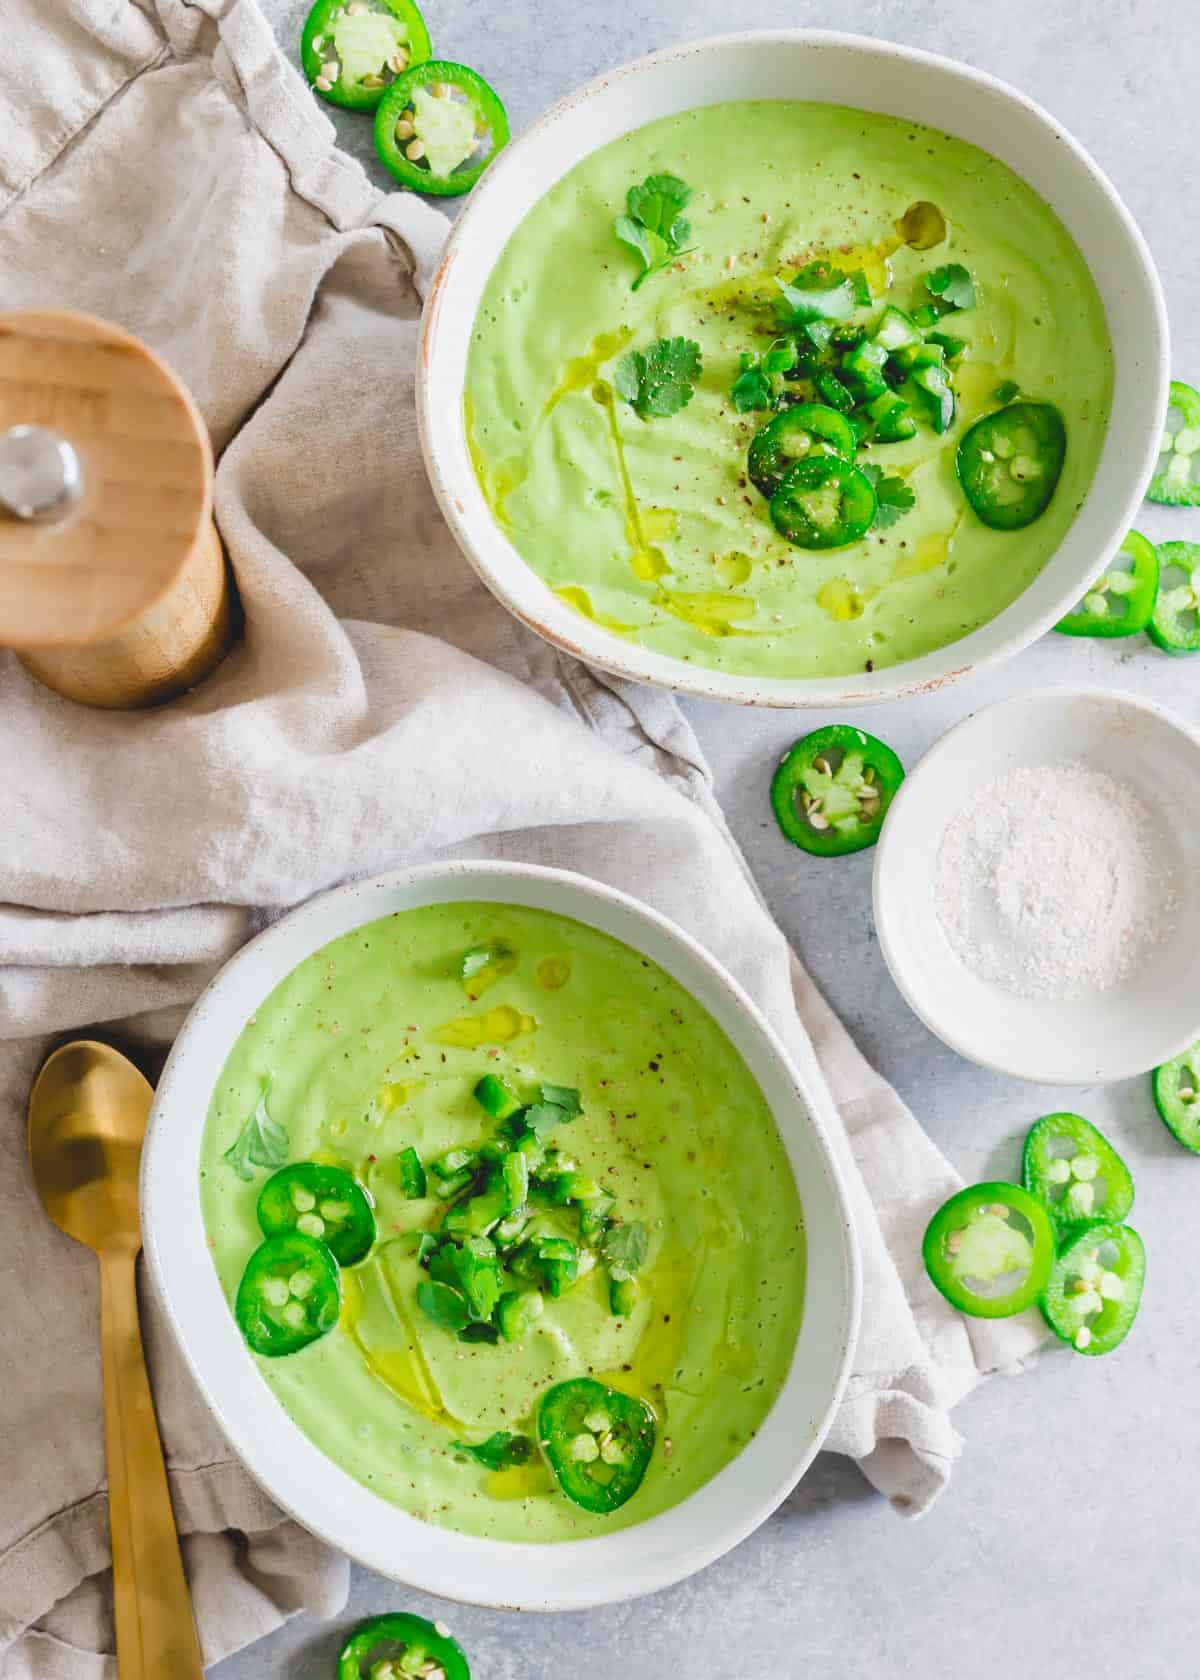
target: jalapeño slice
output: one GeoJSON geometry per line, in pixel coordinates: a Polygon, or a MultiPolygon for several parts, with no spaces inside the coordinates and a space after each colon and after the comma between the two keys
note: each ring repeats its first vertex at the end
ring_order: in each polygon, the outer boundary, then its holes
{"type": "Polygon", "coordinates": [[[1055,1251],[1053,1228],[1046,1208],[1027,1191],[1010,1183],[993,1182],[969,1187],[951,1197],[932,1217],[924,1235],[923,1258],[930,1279],[950,1303],[968,1315],[989,1318],[1008,1317],[1035,1304],[1048,1284],[1055,1251]]]}
{"type": "Polygon", "coordinates": [[[294,1230],[323,1242],[340,1265],[351,1266],[366,1257],[375,1239],[376,1227],[371,1201],[363,1189],[348,1172],[336,1167],[305,1162],[286,1166],[266,1180],[257,1199],[257,1216],[261,1230],[269,1238],[294,1230]]]}
{"type": "Polygon", "coordinates": [[[789,468],[797,462],[816,457],[835,456],[847,461],[852,460],[856,445],[854,432],[844,415],[828,404],[802,403],[784,410],[773,417],[752,439],[748,452],[748,474],[761,493],[768,498],[774,495],[789,468]]]}
{"type": "Polygon", "coordinates": [[[337,1680],[392,1680],[406,1680],[423,1676],[430,1680],[440,1671],[443,1680],[470,1680],[469,1664],[458,1642],[424,1618],[408,1612],[377,1616],[360,1624],[342,1648],[338,1661],[337,1680]]]}
{"type": "Polygon", "coordinates": [[[1105,1137],[1085,1119],[1069,1111],[1050,1114],[1037,1121],[1025,1139],[1022,1174],[1024,1186],[1046,1206],[1059,1236],[1078,1223],[1099,1218],[1121,1222],[1133,1206],[1134,1186],[1128,1167],[1105,1137]]]}
{"type": "Polygon", "coordinates": [[[1055,627],[1060,632],[1075,636],[1115,638],[1134,634],[1147,628],[1153,614],[1159,583],[1159,557],[1154,545],[1134,529],[1125,537],[1114,563],[1100,576],[1075,609],[1064,617],[1055,627]],[[1118,564],[1124,558],[1128,565],[1118,564]]]}
{"type": "Polygon", "coordinates": [[[414,0],[318,0],[307,17],[301,40],[301,61],[307,80],[326,101],[352,110],[372,110],[378,105],[387,87],[405,70],[430,58],[431,44],[424,18],[414,0]]]}
{"type": "Polygon", "coordinates": [[[793,545],[816,551],[845,546],[867,534],[877,514],[877,497],[870,479],[846,460],[828,456],[799,462],[788,469],[769,503],[770,518],[781,535],[793,545]]]}
{"type": "Polygon", "coordinates": [[[1171,381],[1168,409],[1158,464],[1147,491],[1147,499],[1163,504],[1188,507],[1200,505],[1200,478],[1197,474],[1200,464],[1200,393],[1184,382],[1171,381]]]}
{"type": "Polygon", "coordinates": [[[1132,1326],[1140,1304],[1145,1272],[1145,1248],[1137,1232],[1125,1224],[1103,1220],[1080,1225],[1067,1236],[1054,1264],[1048,1284],[1039,1304],[1043,1315],[1052,1330],[1078,1352],[1094,1357],[1110,1353],[1122,1342],[1132,1326]]]}
{"type": "Polygon", "coordinates": [[[1159,590],[1147,629],[1150,639],[1162,650],[1173,655],[1184,655],[1200,652],[1200,544],[1181,541],[1173,541],[1160,544],[1157,550],[1160,570],[1159,590]]]}
{"type": "Polygon", "coordinates": [[[1053,405],[1021,401],[983,417],[967,430],[959,444],[956,459],[957,473],[968,502],[979,519],[993,529],[1014,530],[1029,525],[1045,511],[1059,482],[1066,451],[1066,432],[1060,412],[1053,405]]]}
{"type": "Polygon", "coordinates": [[[653,1411],[643,1400],[623,1393],[591,1378],[579,1378],[557,1383],[544,1394],[537,1409],[537,1438],[561,1491],[571,1501],[590,1513],[607,1514],[624,1505],[639,1489],[652,1457],[656,1438],[656,1423],[653,1411]]]}
{"type": "Polygon", "coordinates": [[[267,1238],[250,1257],[238,1287],[234,1308],[236,1323],[253,1352],[272,1358],[293,1354],[328,1333],[337,1322],[341,1303],[339,1270],[331,1252],[324,1243],[296,1231],[267,1238]]]}
{"type": "Polygon", "coordinates": [[[1155,1069],[1152,1078],[1153,1098],[1160,1118],[1180,1143],[1194,1153],[1200,1153],[1200,1040],[1186,1051],[1155,1069]]]}
{"type": "Polygon", "coordinates": [[[375,120],[375,145],[382,163],[402,185],[414,191],[439,196],[458,196],[468,191],[509,138],[508,120],[501,101],[486,81],[470,68],[445,60],[429,60],[399,76],[378,104],[375,120]]]}
{"type": "Polygon", "coordinates": [[[896,753],[878,739],[852,726],[830,724],[798,740],[782,758],[771,783],[771,803],[778,825],[788,841],[814,855],[832,858],[874,845],[893,797],[905,775],[896,753]]]}

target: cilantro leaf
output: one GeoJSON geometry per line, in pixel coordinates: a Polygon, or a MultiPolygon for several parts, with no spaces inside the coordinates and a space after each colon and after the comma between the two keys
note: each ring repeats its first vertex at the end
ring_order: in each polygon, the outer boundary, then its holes
{"type": "Polygon", "coordinates": [[[1002,405],[1008,405],[1019,393],[1019,386],[1015,381],[1007,380],[997,385],[994,389],[992,395],[994,400],[1002,405]]]}
{"type": "Polygon", "coordinates": [[[915,505],[915,495],[910,485],[901,477],[894,475],[885,475],[883,468],[875,463],[866,463],[860,469],[871,481],[875,489],[877,501],[877,510],[873,528],[886,529],[892,525],[915,505]]]}
{"type": "Polygon", "coordinates": [[[535,1104],[526,1109],[521,1118],[525,1127],[540,1139],[544,1139],[547,1134],[556,1126],[575,1117],[558,1105],[544,1102],[535,1104]]]}
{"type": "Polygon", "coordinates": [[[564,1118],[570,1120],[582,1113],[582,1105],[578,1089],[542,1082],[539,1086],[539,1103],[555,1105],[565,1111],[564,1118]]]}
{"type": "Polygon", "coordinates": [[[843,275],[826,263],[816,262],[808,265],[788,282],[776,276],[776,284],[781,294],[778,309],[781,319],[789,325],[798,325],[815,320],[844,321],[859,307],[858,299],[861,294],[856,277],[843,275]]]}
{"type": "Polygon", "coordinates": [[[487,1322],[498,1302],[501,1290],[500,1275],[494,1245],[486,1238],[471,1236],[453,1247],[450,1258],[457,1286],[466,1300],[472,1319],[487,1322]]]}
{"type": "Polygon", "coordinates": [[[619,360],[614,371],[614,382],[619,393],[643,420],[674,415],[691,401],[702,367],[700,347],[695,341],[681,337],[656,340],[646,352],[630,351],[619,360]]]}
{"type": "Polygon", "coordinates": [[[628,1224],[615,1224],[607,1231],[602,1248],[603,1257],[614,1280],[621,1281],[631,1279],[644,1263],[647,1256],[649,1240],[645,1225],[640,1221],[634,1221],[628,1224]]]}
{"type": "Polygon", "coordinates": [[[529,1437],[504,1431],[498,1431],[482,1442],[474,1444],[458,1441],[451,1442],[452,1448],[474,1459],[486,1468],[495,1471],[528,1462],[534,1452],[534,1444],[529,1437]]]}
{"type": "Polygon", "coordinates": [[[417,1286],[417,1304],[433,1323],[446,1330],[456,1334],[464,1329],[469,1321],[470,1315],[466,1299],[459,1291],[445,1283],[423,1279],[417,1286]]]}
{"type": "Polygon", "coordinates": [[[266,1102],[271,1083],[269,1079],[264,1083],[255,1111],[246,1121],[233,1144],[224,1154],[224,1158],[243,1181],[252,1181],[255,1167],[277,1170],[287,1161],[289,1147],[289,1136],[285,1127],[272,1119],[267,1109],[266,1102]]]}
{"type": "Polygon", "coordinates": [[[656,250],[650,231],[627,215],[615,217],[613,226],[615,235],[620,241],[633,249],[642,259],[644,270],[634,285],[634,290],[653,269],[656,259],[656,250]]]}
{"type": "Polygon", "coordinates": [[[730,395],[734,408],[740,413],[769,409],[774,398],[770,380],[759,358],[751,353],[743,352],[740,359],[740,371],[731,388],[730,395]]]}
{"type": "Polygon", "coordinates": [[[782,337],[774,342],[762,356],[743,351],[740,358],[740,371],[731,388],[730,396],[736,410],[742,413],[766,409],[772,405],[775,393],[771,380],[772,375],[785,373],[795,366],[798,353],[794,341],[782,337]]]}
{"type": "Polygon", "coordinates": [[[665,238],[669,238],[669,230],[676,224],[680,214],[690,201],[691,189],[683,180],[668,173],[650,175],[644,182],[629,189],[626,202],[630,217],[651,232],[665,238]]]}
{"type": "Polygon", "coordinates": [[[647,278],[667,267],[678,257],[690,253],[684,248],[691,235],[690,223],[682,214],[691,197],[691,188],[676,176],[665,173],[648,176],[643,183],[630,187],[626,197],[627,214],[616,217],[613,226],[616,237],[638,254],[643,266],[631,289],[636,291],[647,278]]]}
{"type": "Polygon", "coordinates": [[[950,311],[969,309],[975,306],[976,300],[975,286],[968,270],[961,263],[950,263],[934,270],[925,276],[925,285],[928,292],[939,299],[950,311]]]}

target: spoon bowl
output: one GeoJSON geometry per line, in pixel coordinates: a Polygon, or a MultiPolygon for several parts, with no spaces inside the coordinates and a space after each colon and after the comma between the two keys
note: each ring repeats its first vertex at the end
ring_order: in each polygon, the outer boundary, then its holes
{"type": "Polygon", "coordinates": [[[110,1046],[88,1039],[63,1044],[45,1062],[30,1093],[27,1143],[35,1185],[49,1217],[67,1235],[97,1253],[100,1264],[100,1317],[115,1629],[120,1680],[202,1680],[202,1662],[179,1545],[140,1333],[135,1265],[142,1244],[138,1186],[142,1143],[154,1090],[133,1063],[110,1046]]]}
{"type": "Polygon", "coordinates": [[[136,1252],[142,1246],[138,1210],[138,1179],[142,1139],[153,1098],[152,1086],[128,1059],[104,1043],[81,1040],[61,1046],[44,1064],[34,1084],[29,1103],[29,1152],[36,1189],[50,1217],[68,1236],[99,1253],[109,1250],[136,1252]]]}

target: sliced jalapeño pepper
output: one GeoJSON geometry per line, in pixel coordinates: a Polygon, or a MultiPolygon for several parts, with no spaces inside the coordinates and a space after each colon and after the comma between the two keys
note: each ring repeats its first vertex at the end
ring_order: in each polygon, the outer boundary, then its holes
{"type": "Polygon", "coordinates": [[[996,530],[1014,530],[1029,525],[1046,510],[1059,480],[1066,452],[1066,433],[1061,415],[1053,405],[1021,401],[989,414],[970,427],[959,443],[956,461],[957,473],[968,502],[980,521],[996,530]]]}
{"type": "Polygon", "coordinates": [[[397,1158],[397,1166],[402,1190],[407,1198],[415,1200],[424,1199],[428,1193],[427,1175],[416,1147],[409,1146],[400,1152],[397,1158]]]}
{"type": "Polygon", "coordinates": [[[1039,1119],[1027,1134],[1023,1154],[1023,1181],[1025,1188],[1046,1205],[1059,1236],[1080,1222],[1100,1218],[1118,1222],[1124,1219],[1134,1204],[1134,1185],[1127,1166],[1105,1137],[1080,1115],[1061,1111],[1039,1119]]]}
{"type": "Polygon", "coordinates": [[[561,1491],[571,1501],[590,1513],[607,1514],[623,1505],[639,1490],[655,1448],[656,1423],[653,1411],[643,1400],[630,1396],[588,1377],[558,1382],[543,1395],[537,1410],[538,1441],[561,1491]]]}
{"type": "Polygon", "coordinates": [[[1146,629],[1153,613],[1159,584],[1159,559],[1155,546],[1137,531],[1129,531],[1115,559],[1126,558],[1128,567],[1113,563],[1096,581],[1077,607],[1054,627],[1068,635],[1110,638],[1127,636],[1146,629]]]}
{"type": "Polygon", "coordinates": [[[1161,504],[1190,507],[1200,505],[1200,478],[1193,469],[1200,468],[1200,393],[1184,382],[1172,381],[1170,385],[1168,412],[1158,464],[1147,491],[1147,499],[1161,504]]]}
{"type": "Polygon", "coordinates": [[[371,1201],[363,1189],[349,1173],[337,1167],[306,1162],[289,1165],[272,1175],[263,1185],[257,1201],[257,1220],[267,1238],[294,1230],[322,1241],[340,1265],[351,1266],[366,1257],[375,1239],[376,1225],[371,1201]]]}
{"type": "Polygon", "coordinates": [[[875,343],[882,346],[890,355],[903,348],[920,345],[922,341],[922,335],[910,316],[895,306],[889,305],[884,310],[873,336],[875,343]]]}
{"type": "Polygon", "coordinates": [[[424,18],[412,0],[318,0],[307,17],[301,40],[301,62],[309,83],[328,102],[353,110],[374,110],[388,85],[412,66],[429,59],[432,47],[424,18]]]}
{"type": "Polygon", "coordinates": [[[1010,1183],[992,1182],[969,1187],[951,1197],[931,1218],[923,1240],[923,1259],[931,1281],[951,1304],[968,1315],[989,1318],[1008,1317],[1035,1304],[1047,1286],[1055,1253],[1053,1228],[1046,1208],[1026,1190],[1010,1183]]]}
{"type": "Polygon", "coordinates": [[[508,120],[501,101],[485,80],[470,68],[444,60],[429,60],[399,76],[378,104],[375,120],[375,145],[382,163],[401,184],[417,192],[441,196],[458,196],[468,191],[509,138],[508,120]]]}
{"type": "Polygon", "coordinates": [[[815,378],[814,387],[821,402],[843,414],[848,414],[854,405],[854,400],[848,389],[832,372],[821,372],[815,378]]]}
{"type": "Polygon", "coordinates": [[[1159,590],[1147,631],[1151,640],[1163,651],[1175,655],[1185,655],[1200,652],[1200,544],[1173,540],[1158,546],[1160,573],[1159,590]]]}
{"type": "Polygon", "coordinates": [[[1186,1051],[1155,1069],[1152,1078],[1152,1088],[1155,1105],[1161,1119],[1179,1142],[1190,1151],[1200,1154],[1200,1040],[1186,1051]]]}
{"type": "Polygon", "coordinates": [[[905,441],[917,435],[917,426],[908,403],[894,391],[889,390],[867,405],[867,413],[874,423],[874,441],[884,443],[905,441]]]}
{"type": "Polygon", "coordinates": [[[444,1680],[471,1680],[466,1656],[457,1642],[423,1617],[405,1612],[374,1617],[358,1626],[343,1647],[338,1660],[337,1680],[407,1680],[432,1676],[439,1671],[444,1680]]]}
{"type": "Polygon", "coordinates": [[[501,1121],[506,1120],[520,1112],[522,1105],[519,1097],[503,1078],[492,1074],[485,1074],[474,1087],[474,1097],[489,1115],[501,1121]]]}
{"type": "Polygon", "coordinates": [[[1056,1335],[1071,1344],[1076,1351],[1093,1357],[1111,1352],[1125,1339],[1136,1317],[1142,1293],[1145,1270],[1145,1251],[1140,1235],[1130,1227],[1114,1221],[1102,1220],[1079,1225],[1064,1241],[1039,1304],[1044,1318],[1056,1335]]]}
{"type": "Polygon", "coordinates": [[[250,1255],[235,1298],[235,1318],[244,1338],[254,1353],[273,1358],[293,1354],[331,1331],[338,1319],[341,1301],[339,1268],[327,1245],[295,1230],[268,1238],[250,1255]]]}
{"type": "Polygon", "coordinates": [[[525,1291],[510,1291],[502,1294],[498,1303],[497,1316],[498,1327],[504,1339],[511,1342],[520,1342],[544,1311],[544,1298],[538,1290],[525,1291]]]}
{"type": "Polygon", "coordinates": [[[851,726],[830,724],[798,740],[782,758],[771,783],[771,804],[779,826],[787,840],[816,856],[842,856],[874,845],[893,797],[904,777],[903,767],[892,750],[876,738],[851,726]]]}
{"type": "Polygon", "coordinates": [[[927,343],[905,360],[912,383],[927,409],[935,432],[944,434],[953,423],[956,411],[955,397],[945,365],[945,354],[941,346],[927,343]]]}
{"type": "Polygon", "coordinates": [[[864,536],[875,520],[878,505],[874,486],[868,477],[848,461],[832,456],[801,461],[789,468],[770,499],[769,510],[774,527],[790,544],[807,549],[820,550],[846,546],[864,536]]]}
{"type": "Polygon", "coordinates": [[[752,482],[769,499],[779,487],[786,472],[795,462],[830,456],[852,461],[856,445],[854,433],[844,415],[826,404],[802,403],[783,410],[762,427],[751,441],[748,453],[748,472],[752,482]]]}

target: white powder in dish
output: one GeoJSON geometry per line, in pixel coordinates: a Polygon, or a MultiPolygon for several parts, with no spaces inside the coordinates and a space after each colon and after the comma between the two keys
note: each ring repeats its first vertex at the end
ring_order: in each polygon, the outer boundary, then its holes
{"type": "Polygon", "coordinates": [[[973,974],[1019,996],[1066,1000],[1106,989],[1138,972],[1166,931],[1175,906],[1175,874],[1166,858],[1166,836],[1128,783],[1078,764],[1018,768],[981,788],[947,826],[936,860],[935,892],[941,926],[955,954],[973,974]]]}

